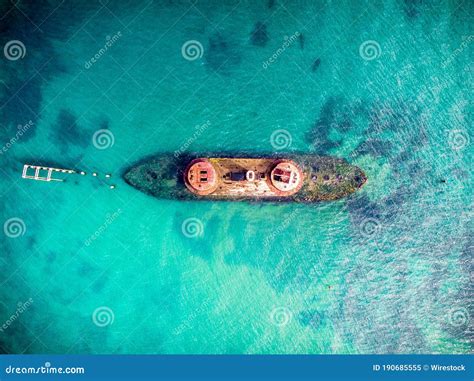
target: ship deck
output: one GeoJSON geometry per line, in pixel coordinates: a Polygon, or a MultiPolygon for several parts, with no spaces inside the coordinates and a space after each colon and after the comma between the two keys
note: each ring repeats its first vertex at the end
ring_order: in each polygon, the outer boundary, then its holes
{"type": "Polygon", "coordinates": [[[210,158],[209,161],[213,165],[217,172],[218,178],[218,184],[217,188],[212,194],[212,196],[219,197],[227,197],[231,196],[240,197],[246,196],[259,197],[278,197],[284,194],[268,184],[267,180],[270,174],[271,169],[275,166],[275,159],[267,158],[260,158],[256,159],[246,158],[210,158]],[[243,180],[239,181],[230,179],[228,174],[243,174],[250,170],[256,173],[256,179],[252,181],[243,180]]]}

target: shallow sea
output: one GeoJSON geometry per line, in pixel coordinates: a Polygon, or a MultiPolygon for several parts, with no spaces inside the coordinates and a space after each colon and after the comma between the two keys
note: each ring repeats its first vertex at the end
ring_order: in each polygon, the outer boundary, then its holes
{"type": "Polygon", "coordinates": [[[468,0],[428,1],[287,1],[26,1],[8,2],[0,1],[0,145],[0,224],[0,353],[472,353],[473,325],[472,116],[474,3],[468,0]],[[259,203],[187,202],[154,199],[128,186],[120,177],[127,168],[149,155],[176,152],[304,152],[342,157],[366,171],[369,181],[361,191],[342,201],[311,205],[259,203]],[[20,178],[25,162],[87,171],[87,176],[71,175],[66,182],[39,182],[20,178]]]}

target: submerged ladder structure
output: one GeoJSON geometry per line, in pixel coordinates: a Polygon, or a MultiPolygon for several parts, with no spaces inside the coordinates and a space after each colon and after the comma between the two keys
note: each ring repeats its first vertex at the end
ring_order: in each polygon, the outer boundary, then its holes
{"type": "Polygon", "coordinates": [[[23,167],[22,178],[26,179],[30,179],[40,181],[47,181],[45,182],[56,181],[63,182],[64,179],[57,177],[52,176],[60,173],[65,174],[72,174],[77,172],[70,169],[64,169],[49,167],[40,166],[25,164],[23,167]]]}

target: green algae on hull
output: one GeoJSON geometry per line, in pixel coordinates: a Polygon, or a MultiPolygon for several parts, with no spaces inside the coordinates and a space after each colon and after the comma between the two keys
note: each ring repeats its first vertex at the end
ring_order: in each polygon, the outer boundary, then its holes
{"type": "Polygon", "coordinates": [[[356,166],[349,164],[346,160],[328,156],[304,155],[290,155],[274,157],[262,155],[258,157],[250,155],[199,155],[180,157],[176,157],[172,154],[163,154],[146,160],[130,168],[123,176],[127,183],[141,191],[158,198],[185,200],[204,200],[249,201],[312,202],[336,200],[345,197],[361,188],[367,179],[363,171],[356,166]],[[303,173],[302,185],[300,190],[293,195],[285,196],[264,196],[252,194],[238,195],[228,195],[218,194],[198,195],[191,192],[187,187],[184,180],[186,168],[192,161],[206,156],[214,160],[220,158],[230,158],[241,159],[246,158],[258,160],[271,158],[276,163],[282,160],[290,160],[298,165],[303,173]]]}

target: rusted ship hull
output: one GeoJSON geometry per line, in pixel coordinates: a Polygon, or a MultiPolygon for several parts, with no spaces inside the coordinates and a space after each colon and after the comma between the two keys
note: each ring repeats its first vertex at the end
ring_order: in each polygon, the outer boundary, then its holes
{"type": "Polygon", "coordinates": [[[220,200],[237,201],[244,200],[290,202],[314,202],[336,200],[345,197],[361,188],[367,179],[363,171],[342,159],[332,157],[309,155],[290,155],[282,157],[257,157],[224,155],[220,157],[215,155],[207,156],[182,156],[176,157],[171,154],[152,157],[134,166],[124,174],[125,181],[139,190],[158,198],[185,200],[220,200]]]}

